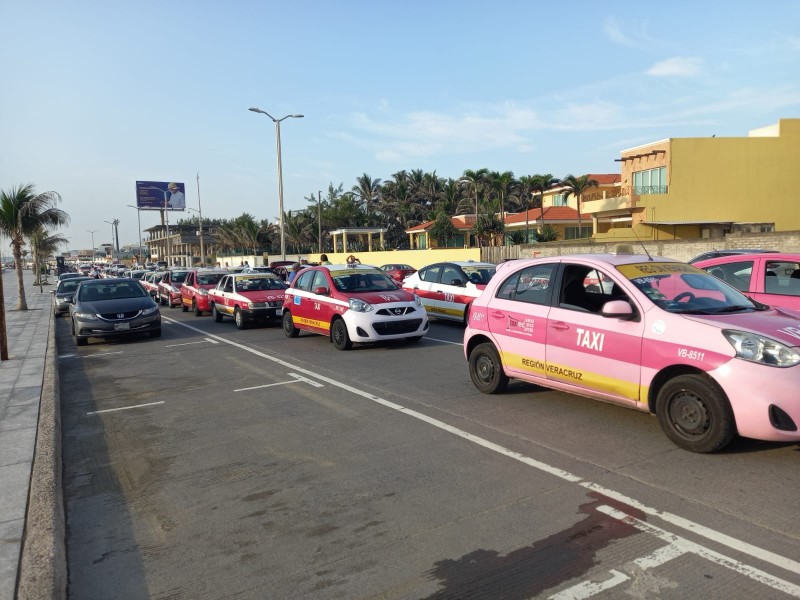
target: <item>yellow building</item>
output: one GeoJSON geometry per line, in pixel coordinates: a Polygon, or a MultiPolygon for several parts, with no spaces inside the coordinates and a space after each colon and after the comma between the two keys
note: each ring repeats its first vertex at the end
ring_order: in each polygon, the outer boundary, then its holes
{"type": "Polygon", "coordinates": [[[776,125],[750,131],[747,137],[672,138],[621,151],[621,182],[619,196],[585,201],[582,212],[591,214],[595,239],[606,241],[610,239],[633,239],[629,227],[633,225],[639,238],[658,240],[700,238],[721,238],[728,232],[760,232],[800,230],[800,213],[794,176],[800,163],[800,119],[781,119],[776,125]]]}

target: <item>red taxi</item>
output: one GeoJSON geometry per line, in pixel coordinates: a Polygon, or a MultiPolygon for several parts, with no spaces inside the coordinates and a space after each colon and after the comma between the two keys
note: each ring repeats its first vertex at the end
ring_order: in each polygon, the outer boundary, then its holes
{"type": "Polygon", "coordinates": [[[195,269],[188,272],[180,288],[181,298],[181,307],[183,312],[187,312],[190,308],[196,316],[200,316],[205,312],[211,311],[208,295],[209,291],[217,285],[224,275],[228,274],[228,270],[212,269],[195,269]]]}
{"type": "Polygon", "coordinates": [[[321,265],[307,268],[300,272],[286,294],[283,307],[283,328],[287,337],[296,338],[301,330],[328,336],[337,350],[349,350],[354,342],[361,343],[403,339],[418,341],[424,336],[429,326],[427,315],[418,296],[401,289],[379,268],[363,265],[321,265]]]}
{"type": "Polygon", "coordinates": [[[181,305],[181,296],[180,287],[185,279],[189,271],[188,269],[172,269],[164,272],[163,276],[157,287],[157,301],[162,305],[168,305],[170,308],[181,305]]]}
{"type": "Polygon", "coordinates": [[[149,295],[158,301],[158,284],[161,280],[163,278],[164,272],[148,272],[140,282],[149,295]]]}
{"type": "Polygon", "coordinates": [[[479,296],[494,274],[496,264],[471,261],[454,261],[429,265],[406,277],[402,284],[402,288],[419,296],[427,312],[434,317],[457,321],[466,324],[469,306],[475,298],[479,296]]]}
{"type": "Polygon", "coordinates": [[[216,287],[208,291],[208,301],[215,322],[221,322],[224,316],[232,317],[238,329],[245,329],[253,322],[264,322],[281,317],[286,284],[273,274],[267,273],[223,274],[216,287]]]}

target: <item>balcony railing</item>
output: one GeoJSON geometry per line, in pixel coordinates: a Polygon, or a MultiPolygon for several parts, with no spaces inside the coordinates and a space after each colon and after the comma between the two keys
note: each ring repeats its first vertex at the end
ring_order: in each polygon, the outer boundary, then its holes
{"type": "Polygon", "coordinates": [[[668,194],[668,186],[633,186],[633,194],[636,195],[668,194]]]}

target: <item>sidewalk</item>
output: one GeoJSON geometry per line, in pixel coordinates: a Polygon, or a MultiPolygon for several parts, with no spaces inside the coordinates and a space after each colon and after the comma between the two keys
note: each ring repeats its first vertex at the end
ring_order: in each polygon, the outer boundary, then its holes
{"type": "MultiPolygon", "coordinates": [[[[43,393],[54,386],[45,382],[45,371],[48,346],[51,342],[51,292],[56,277],[50,276],[51,285],[33,287],[33,271],[24,271],[25,293],[28,305],[28,311],[16,311],[15,306],[18,298],[16,276],[13,271],[2,270],[5,299],[9,360],[0,362],[0,600],[13,600],[16,596],[17,582],[22,556],[23,539],[29,539],[34,528],[29,524],[26,533],[26,519],[34,456],[37,440],[43,393]]],[[[53,433],[52,419],[45,421],[45,413],[42,409],[42,423],[49,422],[53,433]]],[[[55,347],[51,347],[51,359],[55,365],[55,347]]],[[[58,460],[60,474],[60,448],[56,448],[58,460]]],[[[30,496],[33,503],[35,495],[43,495],[38,492],[30,496]]],[[[47,517],[52,522],[52,514],[47,517]]]]}

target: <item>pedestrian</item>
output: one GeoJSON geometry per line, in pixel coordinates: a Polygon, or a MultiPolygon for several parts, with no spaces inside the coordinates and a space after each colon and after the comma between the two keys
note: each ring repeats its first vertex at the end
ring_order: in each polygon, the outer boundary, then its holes
{"type": "Polygon", "coordinates": [[[358,258],[351,254],[347,258],[347,264],[350,265],[354,265],[361,264],[361,262],[358,258]]]}
{"type": "Polygon", "coordinates": [[[328,258],[327,254],[321,254],[320,256],[320,260],[322,265],[327,265],[331,264],[331,263],[328,258]]]}
{"type": "Polygon", "coordinates": [[[288,283],[291,285],[296,278],[299,271],[303,268],[300,263],[293,263],[292,269],[289,273],[288,278],[288,283]]]}

